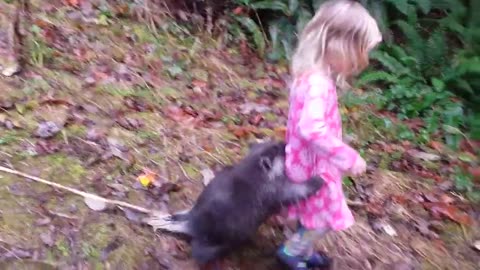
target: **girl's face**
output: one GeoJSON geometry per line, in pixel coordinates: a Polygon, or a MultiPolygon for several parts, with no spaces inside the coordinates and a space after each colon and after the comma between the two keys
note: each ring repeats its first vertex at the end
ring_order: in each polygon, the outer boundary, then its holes
{"type": "Polygon", "coordinates": [[[380,41],[378,41],[372,46],[362,52],[359,48],[357,51],[356,56],[357,59],[347,59],[346,55],[337,50],[332,50],[332,52],[327,54],[327,62],[332,71],[337,74],[343,74],[347,76],[355,76],[360,74],[364,69],[368,67],[369,63],[369,55],[372,50],[378,45],[380,41]]]}

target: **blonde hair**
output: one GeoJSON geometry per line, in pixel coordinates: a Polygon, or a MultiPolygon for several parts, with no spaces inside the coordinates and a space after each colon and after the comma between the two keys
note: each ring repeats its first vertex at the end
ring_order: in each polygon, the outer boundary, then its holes
{"type": "Polygon", "coordinates": [[[366,9],[359,3],[351,0],[329,0],[322,4],[314,16],[305,27],[299,37],[298,45],[292,58],[291,69],[293,76],[297,76],[311,69],[321,69],[327,72],[336,79],[340,86],[348,86],[347,80],[368,66],[369,62],[368,52],[382,40],[382,35],[375,20],[370,15],[366,9]],[[337,74],[333,74],[328,60],[333,58],[340,60],[343,67],[337,74]]]}

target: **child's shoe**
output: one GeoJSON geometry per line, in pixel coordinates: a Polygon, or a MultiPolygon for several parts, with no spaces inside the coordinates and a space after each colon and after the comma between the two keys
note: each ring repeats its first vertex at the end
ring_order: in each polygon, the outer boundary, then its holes
{"type": "Polygon", "coordinates": [[[313,254],[309,256],[306,260],[307,264],[307,266],[312,268],[317,267],[328,267],[331,265],[332,261],[332,259],[325,255],[320,253],[314,252],[313,254]]]}
{"type": "Polygon", "coordinates": [[[308,269],[306,261],[304,257],[291,255],[286,252],[284,246],[282,246],[278,249],[277,254],[277,256],[280,260],[283,263],[287,266],[292,270],[306,270],[308,269]]]}

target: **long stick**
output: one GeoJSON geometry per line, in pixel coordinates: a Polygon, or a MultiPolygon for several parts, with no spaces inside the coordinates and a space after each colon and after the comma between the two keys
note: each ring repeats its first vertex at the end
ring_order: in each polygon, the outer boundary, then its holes
{"type": "Polygon", "coordinates": [[[154,211],[138,206],[127,203],[122,201],[116,200],[112,200],[101,197],[97,195],[85,192],[53,182],[37,177],[26,174],[15,170],[0,166],[0,171],[24,177],[32,180],[38,182],[51,186],[61,189],[66,190],[70,192],[85,197],[83,198],[88,198],[101,201],[112,204],[136,210],[143,213],[152,214],[154,213],[154,211]]]}

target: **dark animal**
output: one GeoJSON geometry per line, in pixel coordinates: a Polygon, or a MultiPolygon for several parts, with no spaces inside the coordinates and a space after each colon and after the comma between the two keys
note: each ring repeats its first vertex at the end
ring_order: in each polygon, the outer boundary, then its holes
{"type": "Polygon", "coordinates": [[[238,163],[220,171],[201,193],[192,209],[180,212],[151,223],[155,228],[187,235],[191,237],[192,257],[201,265],[209,263],[215,259],[225,255],[236,247],[247,242],[254,235],[261,224],[273,214],[277,213],[282,207],[299,201],[313,194],[322,187],[323,179],[316,177],[302,183],[295,183],[290,181],[285,174],[284,170],[285,152],[285,143],[281,142],[270,141],[251,145],[248,155],[238,163]]]}

